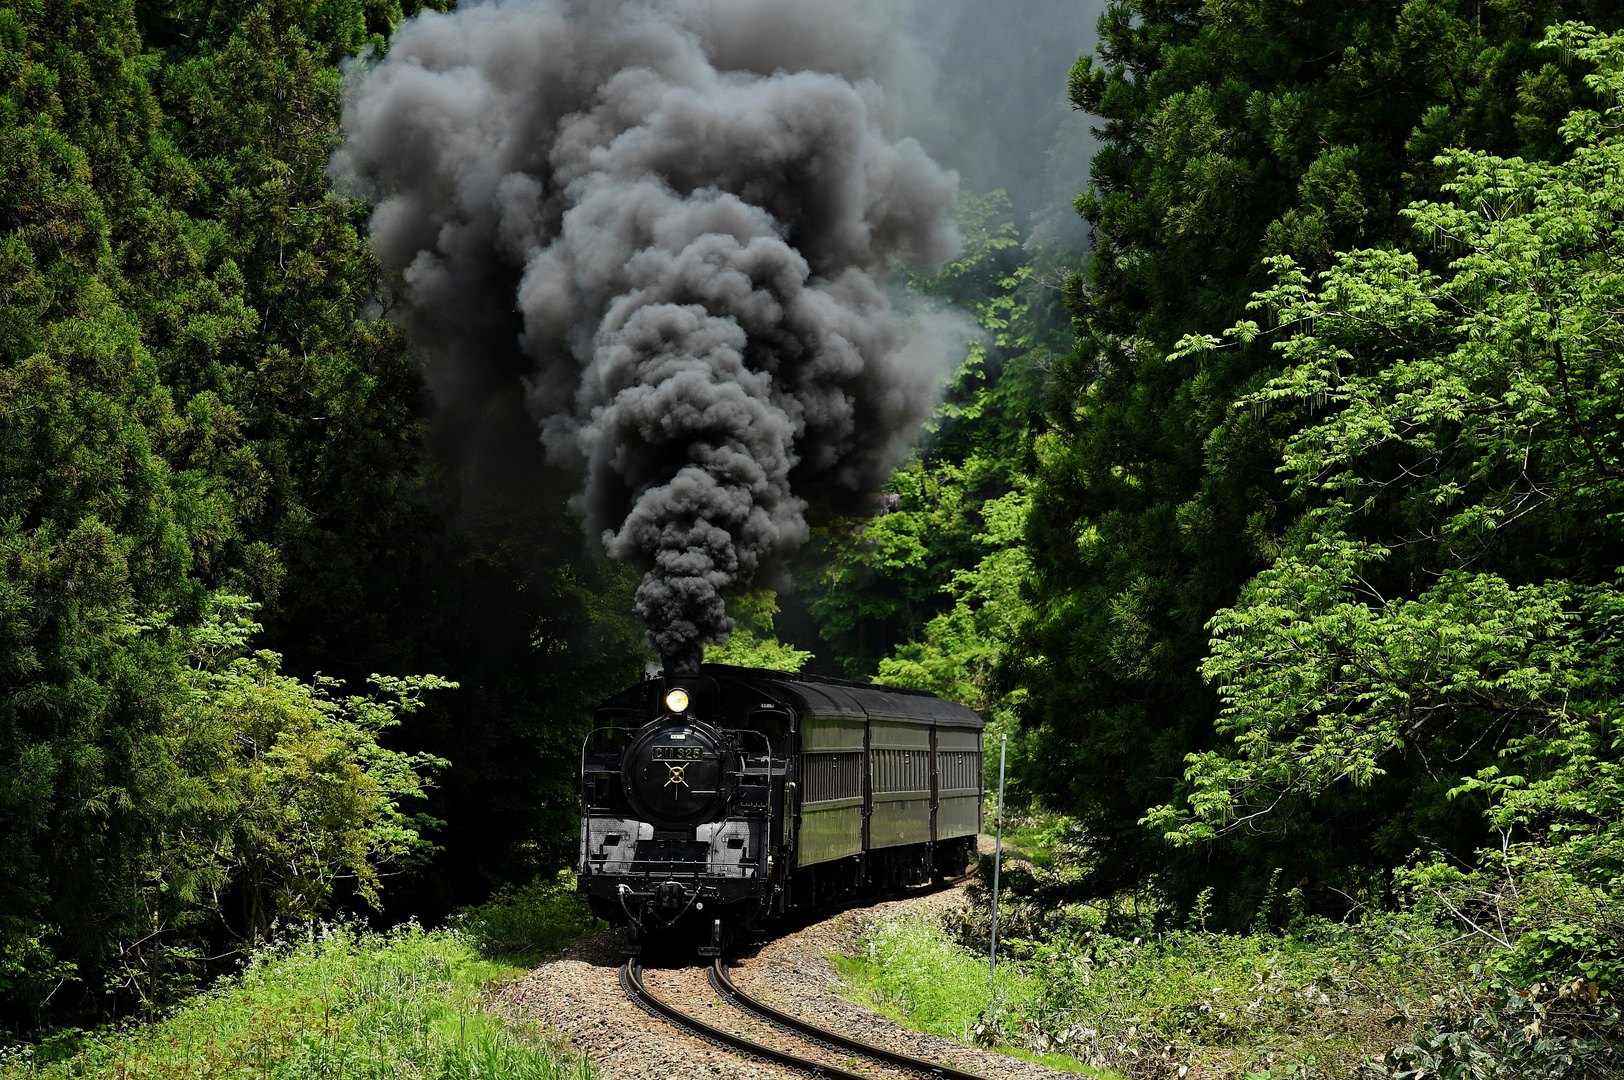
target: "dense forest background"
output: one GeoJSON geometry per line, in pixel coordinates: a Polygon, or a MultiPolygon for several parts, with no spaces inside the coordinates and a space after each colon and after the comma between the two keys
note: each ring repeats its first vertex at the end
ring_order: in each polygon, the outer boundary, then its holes
{"type": "MultiPolygon", "coordinates": [[[[927,687],[976,707],[1011,741],[1015,797],[1072,817],[1083,837],[1051,900],[1155,896],[1162,912],[1253,926],[1287,889],[1300,909],[1339,916],[1429,892],[1495,911],[1519,977],[1586,978],[1607,991],[1623,972],[1624,781],[1621,777],[1618,480],[1624,457],[1616,357],[1620,43],[1562,23],[1618,29],[1624,8],[1610,3],[1174,3],[1116,0],[1099,16],[1097,49],[1076,61],[1079,5],[1034,3],[993,27],[973,4],[939,36],[936,73],[947,101],[980,102],[998,131],[1020,129],[1048,166],[1009,180],[984,164],[1009,147],[922,130],[965,176],[959,257],[915,273],[910,289],[968,313],[983,330],[871,518],[818,522],[811,544],[735,604],[743,633],[712,656],[927,687]],[[1053,71],[1054,94],[996,93],[998,66],[954,67],[952,43],[1051,20],[1067,28],[1011,62],[1053,71]]],[[[165,999],[274,926],[340,909],[431,920],[570,862],[575,749],[595,701],[640,674],[650,657],[629,599],[636,579],[588,545],[567,504],[577,481],[548,467],[533,437],[470,486],[397,315],[398,288],[367,250],[368,203],[330,177],[347,62],[385,49],[411,2],[0,3],[0,788],[0,1010],[16,1030],[165,999]]],[[[515,374],[512,413],[488,422],[526,427],[515,374]]]]}
{"type": "Polygon", "coordinates": [[[0,8],[3,67],[4,266],[4,663],[8,688],[0,728],[0,992],[19,1023],[46,1004],[65,1015],[183,983],[224,940],[265,933],[271,921],[374,898],[387,865],[390,915],[431,917],[560,863],[569,849],[575,795],[569,762],[592,704],[639,673],[645,656],[624,570],[590,554],[574,521],[557,512],[574,485],[538,462],[515,462],[527,485],[464,501],[431,455],[430,403],[405,337],[389,319],[392,287],[366,249],[366,206],[335,191],[326,170],[336,140],[344,58],[375,47],[410,10],[387,4],[140,5],[90,2],[0,8]],[[368,687],[372,674],[453,673],[457,690],[424,685],[368,687]],[[409,727],[383,731],[408,710],[409,727]]]}

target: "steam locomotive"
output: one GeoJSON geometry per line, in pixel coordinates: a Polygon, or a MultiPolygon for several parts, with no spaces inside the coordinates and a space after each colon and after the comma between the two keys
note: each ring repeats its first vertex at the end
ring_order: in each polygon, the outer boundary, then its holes
{"type": "Polygon", "coordinates": [[[718,955],[726,939],[761,928],[784,916],[821,910],[864,894],[961,873],[972,855],[983,812],[982,721],[974,711],[921,691],[775,671],[707,664],[692,672],[651,676],[602,703],[583,745],[581,763],[581,828],[578,887],[599,917],[662,938],[698,937],[701,955],[718,955]]]}

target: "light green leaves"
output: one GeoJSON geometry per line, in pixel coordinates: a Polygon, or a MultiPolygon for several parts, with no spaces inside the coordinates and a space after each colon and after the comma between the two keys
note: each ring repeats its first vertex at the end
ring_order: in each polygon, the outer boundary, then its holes
{"type": "MultiPolygon", "coordinates": [[[[1143,820],[1178,846],[1206,842],[1244,830],[1280,835],[1302,820],[1302,808],[1371,784],[1402,759],[1463,796],[1483,798],[1505,841],[1498,856],[1508,874],[1543,866],[1542,889],[1566,880],[1569,899],[1618,874],[1618,741],[1609,731],[1624,645],[1616,551],[1624,502],[1624,271],[1624,105],[1624,40],[1570,24],[1553,29],[1545,40],[1597,65],[1589,84],[1613,102],[1602,115],[1574,112],[1566,131],[1580,142],[1567,162],[1548,164],[1455,150],[1440,157],[1452,201],[1413,204],[1417,250],[1353,250],[1311,281],[1289,258],[1274,260],[1275,284],[1252,305],[1271,314],[1282,371],[1236,404],[1238,410],[1298,409],[1313,418],[1284,442],[1281,469],[1310,509],[1283,538],[1278,556],[1208,623],[1212,647],[1201,671],[1221,694],[1220,746],[1188,756],[1183,799],[1154,808],[1143,820]],[[1501,765],[1482,767],[1483,751],[1498,752],[1501,765]]],[[[1211,335],[1192,335],[1181,345],[1188,353],[1219,347],[1211,335]]],[[[1449,889],[1474,881],[1479,904],[1495,889],[1455,871],[1449,889]]],[[[1250,322],[1228,334],[1261,336],[1250,322]]]]}
{"type": "MultiPolygon", "coordinates": [[[[361,897],[376,906],[382,871],[429,850],[416,808],[431,775],[449,764],[428,754],[403,754],[380,744],[382,733],[422,706],[425,693],[457,687],[438,676],[373,676],[374,696],[338,695],[338,683],[319,676],[308,682],[282,674],[277,653],[249,650],[255,605],[238,596],[217,594],[200,624],[171,632],[188,664],[182,677],[185,699],[152,740],[150,811],[164,814],[170,841],[150,848],[141,873],[157,890],[148,902],[163,920],[206,918],[210,911],[197,900],[231,890],[243,899],[245,930],[255,938],[268,934],[274,919],[308,919],[323,912],[338,881],[348,879],[361,897]]],[[[170,634],[165,621],[155,621],[147,633],[170,634]]]]}
{"type": "Polygon", "coordinates": [[[781,642],[774,634],[774,620],[779,610],[776,593],[769,589],[759,589],[728,600],[729,614],[737,621],[732,634],[725,644],[707,646],[704,655],[705,662],[784,671],[799,671],[814,654],[781,642]]]}
{"type": "Polygon", "coordinates": [[[1472,741],[1498,729],[1542,730],[1566,715],[1570,698],[1583,685],[1581,616],[1572,588],[1562,581],[1513,587],[1498,575],[1450,571],[1413,599],[1381,597],[1364,575],[1390,552],[1350,538],[1344,530],[1345,505],[1306,517],[1290,550],[1248,584],[1238,605],[1220,612],[1208,625],[1215,636],[1203,673],[1218,684],[1224,705],[1217,729],[1232,738],[1232,749],[1192,754],[1186,776],[1190,786],[1186,807],[1157,806],[1145,820],[1179,844],[1210,840],[1239,828],[1273,829],[1267,817],[1288,798],[1310,798],[1341,784],[1364,786],[1383,773],[1388,755],[1472,741]]]}

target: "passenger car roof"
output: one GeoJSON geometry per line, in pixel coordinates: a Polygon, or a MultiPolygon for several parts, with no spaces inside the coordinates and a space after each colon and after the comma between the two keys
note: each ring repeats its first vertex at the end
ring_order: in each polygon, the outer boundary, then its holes
{"type": "Polygon", "coordinates": [[[813,675],[706,663],[701,668],[702,673],[722,683],[744,684],[773,691],[775,696],[790,698],[811,715],[821,717],[868,718],[955,727],[981,729],[985,724],[977,713],[963,705],[942,699],[926,691],[876,684],[863,684],[813,675]]]}

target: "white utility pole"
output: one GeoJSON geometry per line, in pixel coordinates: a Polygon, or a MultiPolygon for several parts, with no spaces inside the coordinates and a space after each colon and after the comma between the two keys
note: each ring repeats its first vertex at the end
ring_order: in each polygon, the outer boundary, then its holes
{"type": "Polygon", "coordinates": [[[1004,811],[1005,767],[1007,747],[1007,734],[1001,737],[998,800],[995,822],[996,832],[995,854],[991,914],[991,938],[989,972],[989,982],[990,994],[994,993],[992,981],[996,966],[999,884],[1001,864],[1001,841],[1004,811]]]}

